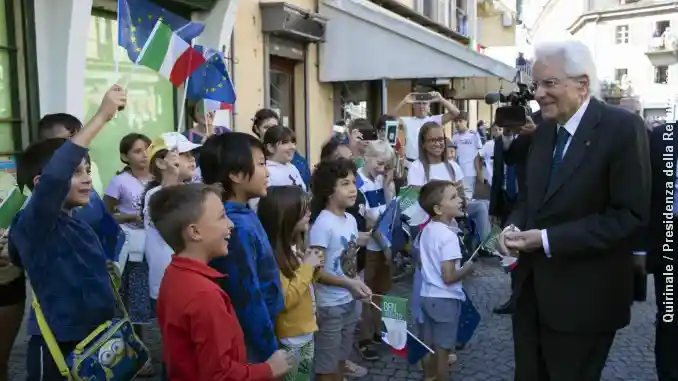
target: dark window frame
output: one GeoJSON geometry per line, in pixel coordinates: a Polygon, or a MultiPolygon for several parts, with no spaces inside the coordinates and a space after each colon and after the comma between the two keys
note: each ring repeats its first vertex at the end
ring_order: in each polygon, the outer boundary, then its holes
{"type": "Polygon", "coordinates": [[[662,66],[655,66],[654,69],[654,83],[657,84],[668,84],[669,78],[669,66],[664,65],[662,66]]]}
{"type": "Polygon", "coordinates": [[[23,139],[22,128],[25,121],[22,117],[20,94],[20,82],[23,83],[25,79],[19,75],[19,59],[25,59],[26,55],[20,58],[19,48],[17,43],[19,36],[16,30],[17,26],[15,18],[15,2],[12,0],[5,1],[5,10],[6,18],[4,27],[7,28],[7,45],[0,45],[0,50],[8,54],[9,70],[8,76],[9,82],[11,116],[8,118],[0,118],[0,123],[11,125],[11,133],[13,145],[13,150],[8,152],[0,152],[0,155],[13,155],[23,150],[23,139]]]}

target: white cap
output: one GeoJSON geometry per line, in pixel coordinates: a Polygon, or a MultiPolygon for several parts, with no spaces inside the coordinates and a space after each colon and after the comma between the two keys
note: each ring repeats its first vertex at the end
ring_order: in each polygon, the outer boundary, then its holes
{"type": "Polygon", "coordinates": [[[167,132],[162,134],[157,138],[153,140],[148,150],[150,157],[152,157],[159,151],[165,149],[170,150],[174,150],[179,153],[184,153],[189,152],[201,147],[202,145],[190,142],[183,134],[177,132],[167,132]]]}

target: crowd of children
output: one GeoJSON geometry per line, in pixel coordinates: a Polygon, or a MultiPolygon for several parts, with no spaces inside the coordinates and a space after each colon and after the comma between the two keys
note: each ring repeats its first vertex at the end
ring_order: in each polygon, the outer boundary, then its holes
{"type": "MultiPolygon", "coordinates": [[[[368,370],[350,361],[356,329],[360,322],[360,338],[354,345],[365,360],[379,359],[373,344],[381,342],[382,326],[378,298],[391,290],[391,259],[370,233],[396,192],[394,182],[395,153],[387,140],[362,141],[356,126],[349,131],[348,143],[334,137],[322,147],[321,160],[310,175],[296,148],[294,131],[280,125],[276,113],[262,109],[254,116],[253,134],[230,132],[190,140],[180,133],[165,133],[153,141],[140,133],[127,134],[120,142],[120,159],[125,166],[106,186],[102,202],[92,188],[87,146],[126,103],[126,92],[116,84],[107,92],[97,113],[85,127],[73,131],[67,138],[50,138],[31,144],[18,161],[18,182],[32,191],[30,198],[13,223],[4,250],[9,252],[15,267],[24,269],[62,353],[70,353],[101,324],[114,318],[118,287],[138,337],[142,339],[140,326],[157,320],[162,336],[162,378],[173,381],[216,380],[294,380],[343,381],[345,377],[362,377],[368,370]],[[101,206],[99,214],[81,218],[84,210],[101,206]],[[123,274],[119,284],[110,281],[115,267],[123,274]]],[[[424,123],[418,136],[420,157],[409,167],[408,184],[421,188],[420,206],[432,218],[421,234],[417,264],[423,280],[419,294],[422,317],[419,334],[435,351],[423,364],[427,379],[447,380],[449,355],[454,351],[461,303],[465,298],[460,281],[472,271],[473,263],[461,264],[461,247],[455,228],[465,203],[464,174],[456,162],[447,160],[446,141],[441,125],[433,121],[424,123]]],[[[28,380],[63,380],[32,311],[28,328],[30,338],[27,355],[28,380]]],[[[139,372],[140,377],[154,374],[149,361],[139,372]]]]}

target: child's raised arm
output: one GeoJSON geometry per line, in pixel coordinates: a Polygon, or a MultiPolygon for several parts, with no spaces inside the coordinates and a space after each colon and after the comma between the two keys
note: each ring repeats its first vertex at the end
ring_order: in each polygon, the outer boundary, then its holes
{"type": "Polygon", "coordinates": [[[31,237],[29,241],[18,239],[17,244],[21,245],[21,242],[42,242],[44,235],[53,229],[64,206],[65,201],[71,188],[71,179],[87,154],[87,146],[109,120],[113,118],[119,107],[125,107],[126,97],[123,90],[115,84],[105,95],[101,105],[94,118],[79,133],[56,150],[41,172],[30,199],[15,227],[18,233],[24,233],[27,237],[31,237]]]}
{"type": "Polygon", "coordinates": [[[124,109],[127,100],[125,90],[118,85],[113,85],[105,94],[101,104],[93,118],[87,123],[85,127],[74,136],[71,141],[80,147],[87,148],[91,142],[101,130],[116,114],[120,110],[124,109]]]}

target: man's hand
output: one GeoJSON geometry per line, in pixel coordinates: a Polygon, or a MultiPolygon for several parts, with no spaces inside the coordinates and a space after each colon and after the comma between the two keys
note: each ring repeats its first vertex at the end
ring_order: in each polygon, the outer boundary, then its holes
{"type": "Polygon", "coordinates": [[[505,243],[507,248],[511,250],[523,252],[531,252],[542,249],[541,231],[537,229],[533,229],[525,232],[508,232],[505,237],[506,239],[505,243]]]}
{"type": "Polygon", "coordinates": [[[517,250],[511,249],[507,245],[509,240],[508,238],[508,234],[515,233],[519,233],[520,229],[513,225],[508,225],[510,226],[505,227],[501,233],[497,242],[497,249],[501,254],[506,255],[517,257],[519,253],[517,250]]]}
{"type": "Polygon", "coordinates": [[[111,87],[105,94],[96,115],[107,122],[113,119],[118,111],[122,110],[126,107],[127,97],[126,91],[120,86],[116,84],[111,87]]]}
{"type": "Polygon", "coordinates": [[[537,127],[534,122],[530,116],[526,116],[526,124],[520,128],[519,134],[524,135],[530,135],[535,131],[537,127]]]}
{"type": "Polygon", "coordinates": [[[416,93],[409,93],[404,99],[403,101],[408,104],[416,103],[415,94],[416,93]]]}
{"type": "Polygon", "coordinates": [[[431,92],[429,92],[429,94],[432,98],[432,101],[437,102],[445,99],[443,97],[439,92],[433,91],[431,92]]]}

